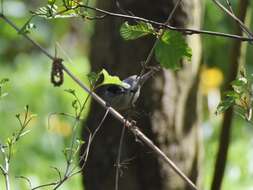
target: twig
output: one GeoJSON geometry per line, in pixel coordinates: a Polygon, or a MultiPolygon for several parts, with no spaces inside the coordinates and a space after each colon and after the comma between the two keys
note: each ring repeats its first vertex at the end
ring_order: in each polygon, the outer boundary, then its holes
{"type": "MultiPolygon", "coordinates": [[[[162,36],[164,32],[163,30],[162,33],[161,31],[153,46],[152,47],[152,48],[149,53],[145,62],[144,65],[145,66],[150,62],[155,50],[155,48],[157,44],[162,36]]],[[[178,0],[174,7],[169,16],[164,24],[168,25],[172,18],[176,10],[180,4],[182,0],[178,0]]]]}
{"type": "Polygon", "coordinates": [[[123,145],[123,141],[126,127],[124,125],[121,132],[121,133],[119,146],[118,151],[116,163],[116,168],[115,183],[115,190],[118,190],[119,188],[119,179],[120,175],[121,163],[120,165],[121,159],[121,154],[123,145]]]}
{"type": "MultiPolygon", "coordinates": [[[[96,93],[93,92],[87,87],[77,78],[74,76],[70,70],[66,68],[66,66],[62,64],[62,68],[69,77],[73,80],[85,91],[92,96],[92,98],[96,101],[104,108],[114,117],[123,124],[133,133],[158,155],[167,163],[168,163],[171,168],[186,182],[194,189],[197,190],[197,188],[189,178],[172,162],[157,146],[153,144],[153,142],[149,139],[135,126],[129,121],[124,118],[121,114],[111,107],[108,107],[105,101],[99,97],[96,93]]],[[[20,33],[36,47],[40,49],[42,53],[43,53],[47,56],[52,60],[56,59],[44,49],[27,35],[23,33],[20,33]]],[[[1,18],[18,32],[20,31],[19,28],[6,17],[4,15],[0,14],[0,18],[1,18]]],[[[63,182],[66,181],[66,177],[65,179],[64,177],[63,182]]],[[[57,185],[54,189],[55,189],[59,186],[57,185]]],[[[249,40],[248,38],[246,39],[245,37],[245,40],[249,40]]]]}
{"type": "Polygon", "coordinates": [[[82,7],[93,10],[94,11],[105,14],[106,15],[121,18],[134,20],[152,24],[157,27],[161,29],[165,29],[172,30],[176,31],[181,32],[186,35],[199,34],[209,35],[214,36],[218,36],[222,37],[235,39],[243,41],[253,41],[253,39],[237,35],[224,33],[205,30],[192,29],[188,28],[174,27],[164,23],[158,22],[140,17],[136,16],[135,16],[120,14],[112,12],[97,8],[79,4],[79,7],[82,7]]]}
{"type": "Polygon", "coordinates": [[[226,3],[229,8],[231,13],[234,14],[234,12],[231,4],[229,0],[226,0],[226,3]]]}
{"type": "MultiPolygon", "coordinates": [[[[155,49],[159,41],[163,35],[164,34],[164,30],[161,30],[158,35],[157,38],[154,43],[151,49],[148,54],[147,58],[146,59],[142,66],[143,67],[141,71],[138,76],[139,78],[137,82],[137,84],[139,84],[141,80],[141,76],[143,76],[146,68],[147,66],[150,62],[152,58],[155,51],[155,49]]],[[[169,24],[169,23],[171,20],[176,10],[182,1],[183,0],[178,0],[175,5],[173,9],[169,15],[167,19],[164,24],[169,24]]],[[[133,94],[130,102],[132,102],[134,98],[134,94],[133,94]]]]}
{"type": "Polygon", "coordinates": [[[11,189],[10,187],[9,172],[9,160],[10,162],[9,157],[10,156],[6,155],[6,153],[3,147],[1,145],[0,150],[2,153],[4,157],[4,166],[5,167],[1,166],[1,170],[4,177],[6,190],[10,190],[11,189]]]}
{"type": "Polygon", "coordinates": [[[234,15],[232,10],[232,12],[225,8],[220,2],[216,0],[212,0],[216,5],[228,15],[237,22],[244,32],[248,35],[250,39],[253,39],[253,34],[248,28],[239,18],[235,16],[235,13],[234,15]]]}
{"type": "Polygon", "coordinates": [[[29,178],[28,178],[24,176],[18,176],[15,178],[19,178],[25,180],[29,185],[30,189],[32,189],[32,184],[29,178]]]}

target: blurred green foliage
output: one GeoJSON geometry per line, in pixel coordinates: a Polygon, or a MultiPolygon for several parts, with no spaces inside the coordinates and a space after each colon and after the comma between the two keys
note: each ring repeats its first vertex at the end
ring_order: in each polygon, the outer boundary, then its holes
{"type": "MultiPolygon", "coordinates": [[[[14,154],[11,164],[11,184],[14,190],[20,190],[27,189],[27,182],[23,179],[16,178],[16,176],[24,176],[29,178],[34,186],[54,181],[57,179],[57,172],[50,167],[57,167],[63,172],[66,163],[62,151],[69,143],[73,121],[62,116],[56,115],[49,117],[51,113],[57,112],[72,113],[74,112],[71,105],[73,98],[63,90],[66,89],[75,89],[81,101],[85,99],[87,95],[67,76],[64,77],[64,85],[60,87],[54,87],[50,82],[51,62],[48,58],[35,48],[25,39],[18,35],[16,31],[6,24],[1,19],[0,24],[0,78],[7,78],[10,80],[3,88],[9,95],[0,100],[0,139],[2,143],[19,127],[15,114],[23,112],[23,107],[28,104],[32,113],[38,114],[37,118],[33,120],[29,126],[32,131],[19,141],[14,150],[14,154]],[[47,124],[50,120],[50,126],[47,124]]],[[[34,18],[31,22],[35,24],[36,28],[31,31],[31,37],[54,54],[55,48],[57,42],[57,55],[64,58],[66,66],[70,68],[74,74],[87,84],[88,82],[86,75],[89,71],[89,62],[87,58],[87,53],[89,49],[88,43],[92,30],[92,23],[84,23],[80,20],[51,20],[47,21],[40,18],[34,18]]],[[[4,9],[7,16],[21,28],[29,18],[29,11],[39,6],[38,2],[30,1],[20,1],[15,0],[4,2],[4,9]]],[[[77,190],[82,190],[81,176],[76,176],[60,188],[62,189],[72,189],[73,186],[77,190]]],[[[4,187],[2,175],[0,178],[0,188],[4,187]]],[[[85,114],[89,110],[85,109],[85,114]]],[[[2,163],[2,156],[0,160],[2,163]]]]}
{"type": "MultiPolygon", "coordinates": [[[[30,178],[34,186],[55,180],[57,175],[50,166],[58,167],[62,169],[65,164],[64,156],[61,152],[67,144],[71,129],[72,121],[63,117],[57,116],[50,119],[50,128],[48,125],[49,114],[53,112],[73,112],[71,107],[72,97],[65,93],[64,89],[75,89],[78,95],[85,100],[86,94],[65,75],[64,85],[56,88],[50,82],[50,60],[1,20],[0,23],[0,81],[3,77],[11,79],[3,88],[9,95],[0,100],[0,138],[2,142],[18,128],[18,122],[14,115],[21,112],[26,104],[30,105],[30,110],[38,115],[30,124],[31,132],[22,139],[15,148],[15,154],[11,164],[11,177],[13,189],[18,190],[26,189],[26,184],[23,180],[15,178],[15,176],[25,176],[30,178]]],[[[89,63],[87,56],[89,49],[89,40],[93,30],[93,23],[79,19],[65,19],[45,20],[42,18],[34,18],[31,22],[35,24],[36,28],[31,31],[31,36],[44,47],[49,49],[53,54],[55,45],[58,41],[61,47],[57,47],[57,54],[66,60],[66,66],[70,68],[80,79],[87,83],[86,75],[89,71],[89,63]]],[[[253,166],[251,161],[253,158],[252,140],[253,128],[237,117],[234,120],[231,147],[229,151],[229,159],[224,180],[223,189],[236,190],[248,190],[252,188],[253,166]]],[[[205,146],[204,189],[209,189],[212,178],[215,157],[217,151],[218,139],[220,128],[220,116],[214,116],[210,118],[205,118],[204,128],[205,146]]],[[[228,71],[231,40],[219,37],[204,36],[203,38],[204,58],[203,56],[204,63],[210,67],[220,67],[225,75],[228,71]]],[[[233,33],[233,21],[222,13],[210,0],[205,0],[205,13],[203,21],[203,28],[209,30],[233,33]]],[[[38,7],[45,5],[46,1],[18,0],[5,0],[5,13],[21,28],[30,17],[29,10],[33,10],[38,7]]],[[[81,190],[81,176],[76,176],[64,185],[61,189],[70,189],[81,190]]],[[[252,63],[253,57],[252,53],[253,49],[252,44],[248,49],[246,64],[249,73],[253,73],[253,67],[252,63]]],[[[232,0],[232,6],[236,7],[237,0],[232,0]]],[[[3,181],[1,177],[0,186],[3,187],[3,181]]]]}
{"type": "MultiPolygon", "coordinates": [[[[228,163],[225,172],[222,189],[237,190],[237,189],[244,190],[250,190],[253,186],[253,167],[252,163],[253,155],[252,144],[253,126],[248,124],[245,120],[242,120],[239,116],[235,116],[233,121],[231,143],[228,156],[228,163]]],[[[210,189],[212,180],[215,161],[218,146],[221,123],[221,115],[215,117],[214,113],[209,113],[211,117],[206,117],[203,126],[205,144],[204,145],[205,162],[204,173],[204,190],[210,189]]],[[[213,37],[205,36],[202,38],[203,42],[203,58],[204,64],[208,67],[213,67],[220,68],[225,76],[230,72],[229,65],[232,40],[218,37],[213,37]]],[[[212,1],[206,0],[205,3],[205,13],[203,23],[204,29],[229,33],[234,33],[234,26],[235,22],[230,18],[228,17],[215,6],[212,1]]],[[[253,57],[253,46],[248,44],[245,62],[248,75],[253,74],[253,67],[252,63],[253,57]]],[[[238,0],[230,0],[235,12],[236,11],[238,0]]],[[[253,4],[251,3],[250,11],[247,19],[253,18],[252,10],[253,4]]],[[[253,31],[253,23],[249,21],[251,31],[253,31]]]]}

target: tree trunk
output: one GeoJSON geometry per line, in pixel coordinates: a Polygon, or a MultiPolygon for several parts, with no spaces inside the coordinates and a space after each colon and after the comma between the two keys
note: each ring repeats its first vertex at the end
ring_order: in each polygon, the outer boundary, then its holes
{"type": "MultiPolygon", "coordinates": [[[[187,38],[189,44],[192,48],[193,52],[192,63],[182,61],[183,69],[176,72],[165,70],[155,75],[153,79],[149,79],[142,89],[140,97],[137,104],[137,111],[135,117],[138,125],[145,134],[150,138],[196,183],[199,179],[200,143],[198,83],[198,75],[201,53],[200,36],[194,35],[187,38]]],[[[154,42],[154,39],[147,37],[133,41],[123,41],[119,34],[119,28],[124,20],[118,18],[108,17],[104,19],[96,22],[94,35],[91,41],[91,48],[90,57],[92,71],[98,71],[105,67],[111,74],[120,76],[122,79],[130,75],[138,74],[141,69],[141,62],[145,60],[154,42]]],[[[124,142],[122,156],[122,174],[119,185],[121,190],[159,190],[190,189],[167,165],[142,144],[137,141],[133,135],[127,132],[124,138],[124,142]]],[[[115,165],[122,126],[119,122],[109,116],[103,124],[91,147],[87,165],[83,173],[84,186],[86,190],[109,190],[114,189],[115,177],[115,165]]],[[[158,21],[165,22],[176,1],[162,0],[153,1],[137,0],[121,0],[121,7],[125,10],[129,10],[135,15],[158,21]]],[[[183,0],[176,12],[171,22],[172,25],[185,27],[200,28],[201,19],[201,0],[183,0]]],[[[101,107],[92,101],[90,112],[86,122],[84,123],[83,128],[87,127],[93,130],[97,127],[105,112],[101,107]]],[[[97,0],[97,7],[115,12],[119,11],[114,2],[107,0],[97,0]]],[[[83,130],[83,138],[87,135],[86,130],[83,130]]],[[[156,64],[153,59],[151,64],[156,64]]]]}

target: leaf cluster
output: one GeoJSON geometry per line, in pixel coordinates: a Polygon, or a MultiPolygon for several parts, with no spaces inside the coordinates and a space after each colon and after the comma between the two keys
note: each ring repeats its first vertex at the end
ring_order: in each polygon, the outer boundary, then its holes
{"type": "Polygon", "coordinates": [[[130,25],[127,21],[121,26],[120,33],[124,40],[133,40],[149,35],[155,36],[158,40],[158,42],[155,46],[155,55],[156,59],[162,67],[169,69],[171,69],[176,70],[180,68],[180,60],[184,57],[188,59],[191,59],[192,54],[191,49],[187,44],[182,34],[182,33],[175,31],[169,31],[165,30],[165,31],[160,30],[158,31],[149,23],[140,22],[134,25],[130,25]]]}
{"type": "Polygon", "coordinates": [[[239,77],[235,80],[231,82],[232,90],[225,92],[222,100],[219,104],[216,111],[216,115],[224,112],[228,109],[233,106],[235,106],[236,110],[236,111],[240,116],[248,121],[250,121],[252,118],[253,97],[253,91],[252,86],[253,88],[252,76],[250,77],[246,77],[243,73],[243,75],[239,77]]]}

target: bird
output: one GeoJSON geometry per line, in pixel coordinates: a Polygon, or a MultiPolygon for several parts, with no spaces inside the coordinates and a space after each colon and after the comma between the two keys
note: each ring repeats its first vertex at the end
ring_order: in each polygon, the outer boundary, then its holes
{"type": "Polygon", "coordinates": [[[107,105],[112,107],[115,109],[120,111],[125,110],[132,108],[135,104],[140,94],[140,90],[143,85],[154,73],[158,69],[151,69],[151,70],[142,75],[138,76],[139,75],[133,75],[128,77],[122,81],[122,85],[116,84],[103,84],[99,86],[95,89],[95,93],[99,95],[107,104],[107,105]]]}

